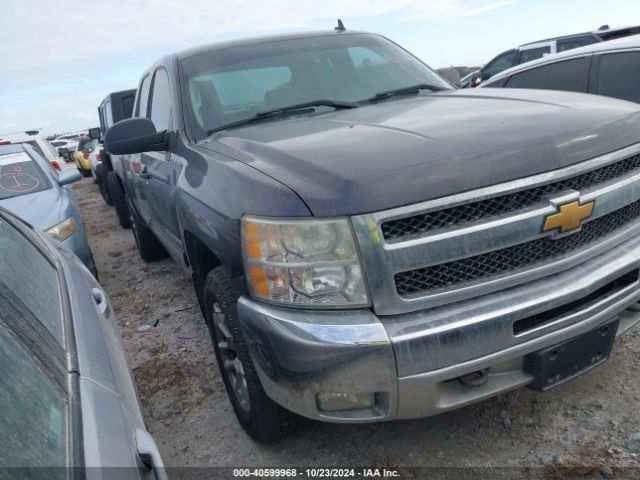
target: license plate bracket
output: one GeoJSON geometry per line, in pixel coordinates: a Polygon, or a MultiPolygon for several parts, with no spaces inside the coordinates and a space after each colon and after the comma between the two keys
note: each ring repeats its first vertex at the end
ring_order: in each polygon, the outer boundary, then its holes
{"type": "Polygon", "coordinates": [[[525,356],[525,370],[534,376],[534,380],[528,387],[535,390],[546,391],[582,374],[603,363],[608,359],[612,349],[620,319],[616,319],[593,330],[561,343],[551,346],[525,356]]]}

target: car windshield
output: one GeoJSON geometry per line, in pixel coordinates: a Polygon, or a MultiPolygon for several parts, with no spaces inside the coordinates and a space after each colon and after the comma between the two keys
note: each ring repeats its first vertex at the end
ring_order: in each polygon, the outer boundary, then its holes
{"type": "Polygon", "coordinates": [[[45,190],[50,188],[51,186],[46,176],[36,162],[25,152],[17,152],[13,153],[0,154],[0,201],[9,198],[45,190]]]}
{"type": "MultiPolygon", "coordinates": [[[[197,139],[205,138],[210,131],[254,117],[259,113],[320,100],[326,101],[358,103],[379,93],[422,84],[432,85],[437,89],[453,89],[451,85],[419,60],[385,38],[369,34],[343,34],[263,42],[218,49],[194,55],[183,60],[186,102],[189,108],[189,122],[193,136],[197,139]]],[[[306,112],[331,111],[333,107],[326,105],[306,112]]]]}
{"type": "Polygon", "coordinates": [[[82,139],[84,140],[80,140],[79,144],[78,149],[79,150],[83,152],[91,152],[96,148],[98,144],[98,140],[96,139],[82,139]]]}

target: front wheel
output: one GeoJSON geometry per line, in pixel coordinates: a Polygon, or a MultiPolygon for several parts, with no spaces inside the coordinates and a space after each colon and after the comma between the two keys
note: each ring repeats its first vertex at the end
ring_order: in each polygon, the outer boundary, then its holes
{"type": "Polygon", "coordinates": [[[299,419],[296,415],[277,404],[267,396],[261,384],[252,361],[237,318],[237,304],[238,296],[224,267],[218,267],[209,272],[205,281],[203,295],[203,306],[220,372],[234,410],[240,424],[251,437],[260,443],[272,443],[282,438],[295,429],[299,419]]]}
{"type": "Polygon", "coordinates": [[[97,181],[98,187],[103,199],[107,205],[113,205],[113,201],[110,194],[109,190],[107,186],[107,172],[104,164],[100,163],[95,167],[95,174],[97,181]]]}
{"type": "Polygon", "coordinates": [[[156,261],[169,255],[152,231],[144,225],[136,213],[129,197],[126,197],[129,212],[129,216],[133,234],[140,257],[146,262],[156,261]]]}
{"type": "Polygon", "coordinates": [[[125,196],[125,191],[120,181],[115,172],[111,171],[106,174],[106,182],[109,193],[116,211],[116,212],[121,228],[127,228],[131,227],[130,216],[125,196]]]}

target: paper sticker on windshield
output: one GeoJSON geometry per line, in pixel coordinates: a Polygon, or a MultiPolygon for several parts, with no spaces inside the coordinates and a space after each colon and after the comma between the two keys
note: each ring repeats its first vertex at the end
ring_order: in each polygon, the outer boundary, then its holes
{"type": "Polygon", "coordinates": [[[27,173],[23,172],[21,166],[14,166],[10,172],[0,174],[0,189],[8,192],[21,193],[26,193],[37,189],[41,182],[35,177],[27,173]]]}
{"type": "Polygon", "coordinates": [[[23,152],[15,152],[17,153],[4,154],[0,154],[0,167],[3,166],[17,163],[28,162],[32,161],[31,157],[27,153],[23,152]]]}

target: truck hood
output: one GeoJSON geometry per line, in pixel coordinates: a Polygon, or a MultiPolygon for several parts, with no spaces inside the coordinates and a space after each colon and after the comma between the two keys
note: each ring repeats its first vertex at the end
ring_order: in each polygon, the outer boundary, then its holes
{"type": "Polygon", "coordinates": [[[351,215],[381,210],[419,202],[552,170],[625,147],[640,140],[640,105],[599,96],[550,91],[493,89],[489,91],[465,91],[444,92],[381,102],[349,110],[342,110],[319,115],[276,120],[220,132],[198,145],[250,165],[287,186],[297,193],[315,216],[351,215]]]}

